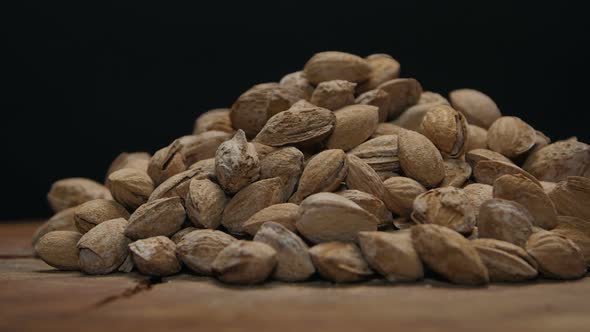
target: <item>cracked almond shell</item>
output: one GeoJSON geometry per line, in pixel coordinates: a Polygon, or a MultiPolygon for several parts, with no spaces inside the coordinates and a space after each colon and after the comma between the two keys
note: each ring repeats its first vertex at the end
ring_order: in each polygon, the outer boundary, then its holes
{"type": "Polygon", "coordinates": [[[382,83],[377,87],[388,93],[390,98],[389,102],[388,119],[393,120],[401,114],[407,108],[416,104],[419,100],[423,90],[419,82],[413,78],[397,78],[382,83]]]}
{"type": "Polygon", "coordinates": [[[79,262],[80,270],[88,274],[108,274],[118,269],[125,261],[128,256],[128,245],[131,241],[123,234],[128,223],[125,219],[119,218],[103,222],[90,230],[80,238],[77,245],[79,252],[79,262]]]}
{"type": "Polygon", "coordinates": [[[173,241],[163,235],[140,240],[129,244],[129,248],[134,265],[142,274],[161,277],[179,273],[181,266],[176,257],[176,247],[173,241]]]}
{"type": "Polygon", "coordinates": [[[253,145],[247,142],[245,134],[242,130],[238,130],[232,139],[221,144],[217,150],[215,156],[215,165],[216,175],[220,185],[226,192],[231,194],[237,192],[251,183],[255,182],[260,177],[260,169],[258,155],[253,145]]]}
{"type": "Polygon", "coordinates": [[[580,218],[584,220],[590,220],[590,179],[585,177],[572,176],[567,178],[567,180],[559,183],[548,194],[555,205],[558,215],[572,216],[580,218]]]}
{"type": "Polygon", "coordinates": [[[416,197],[413,203],[413,211],[411,215],[412,220],[420,224],[435,224],[447,227],[462,234],[470,234],[475,226],[476,222],[476,217],[474,208],[470,203],[469,198],[462,189],[451,187],[445,187],[430,190],[416,197]]]}
{"type": "Polygon", "coordinates": [[[465,143],[468,137],[467,121],[463,115],[447,105],[439,105],[431,107],[422,120],[420,128],[421,133],[433,142],[433,143],[445,157],[456,158],[462,155],[465,149],[465,143]]]}

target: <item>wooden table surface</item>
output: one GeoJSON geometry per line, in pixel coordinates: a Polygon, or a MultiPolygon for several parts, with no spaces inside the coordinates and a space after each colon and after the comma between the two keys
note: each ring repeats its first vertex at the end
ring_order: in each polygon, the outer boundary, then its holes
{"type": "Polygon", "coordinates": [[[524,284],[495,284],[482,288],[465,288],[430,280],[409,284],[388,284],[379,280],[349,285],[336,285],[320,280],[296,284],[273,282],[259,286],[247,287],[228,286],[211,279],[182,274],[156,281],[135,273],[94,277],[75,272],[59,272],[31,256],[30,237],[38,223],[1,223],[0,228],[0,331],[165,331],[299,331],[446,331],[590,331],[590,278],[568,282],[540,281],[524,284]]]}

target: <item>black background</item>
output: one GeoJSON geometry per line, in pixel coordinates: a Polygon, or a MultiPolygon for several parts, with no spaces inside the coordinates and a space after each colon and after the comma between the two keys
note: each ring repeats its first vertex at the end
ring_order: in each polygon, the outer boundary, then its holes
{"type": "Polygon", "coordinates": [[[193,121],[201,111],[218,107],[229,107],[238,95],[256,83],[277,81],[285,74],[300,69],[313,53],[326,50],[339,50],[363,55],[381,52],[389,53],[402,63],[402,76],[417,78],[426,89],[446,94],[452,89],[470,87],[484,91],[497,102],[504,114],[519,116],[555,140],[575,135],[588,143],[587,64],[588,25],[584,9],[567,0],[545,4],[541,2],[439,2],[329,3],[278,2],[233,4],[229,2],[177,4],[164,2],[151,6],[144,3],[101,2],[96,6],[84,1],[68,5],[47,1],[38,4],[27,2],[1,10],[2,34],[2,74],[1,104],[2,173],[3,177],[1,219],[14,219],[50,216],[44,196],[53,181],[64,177],[83,176],[101,181],[111,160],[121,151],[153,151],[192,131],[193,121]]]}

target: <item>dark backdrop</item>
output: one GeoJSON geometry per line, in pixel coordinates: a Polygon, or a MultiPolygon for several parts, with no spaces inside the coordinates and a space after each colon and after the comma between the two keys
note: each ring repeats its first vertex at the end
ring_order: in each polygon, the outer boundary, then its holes
{"type": "Polygon", "coordinates": [[[285,74],[300,69],[313,53],[325,50],[343,50],[364,56],[376,52],[390,53],[402,63],[402,75],[418,78],[425,88],[445,94],[454,88],[469,87],[479,89],[493,97],[504,114],[519,116],[555,140],[574,135],[589,142],[586,87],[588,28],[583,9],[568,1],[553,2],[549,6],[539,2],[448,3],[444,1],[371,4],[366,2],[326,4],[278,1],[264,4],[218,2],[206,5],[200,1],[187,5],[170,5],[162,1],[158,5],[109,3],[93,6],[84,1],[67,5],[47,1],[41,4],[25,2],[17,7],[2,9],[2,113],[2,169],[3,181],[1,219],[49,216],[44,196],[52,182],[63,177],[82,176],[102,180],[110,161],[121,151],[154,151],[180,136],[189,133],[198,114],[210,108],[229,107],[238,95],[255,83],[276,81],[285,74]]]}

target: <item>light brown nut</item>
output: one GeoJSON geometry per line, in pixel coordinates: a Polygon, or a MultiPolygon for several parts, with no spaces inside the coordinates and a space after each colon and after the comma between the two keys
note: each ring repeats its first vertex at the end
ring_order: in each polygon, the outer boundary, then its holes
{"type": "Polygon", "coordinates": [[[356,83],[354,83],[342,80],[333,80],[331,81],[325,81],[318,84],[311,97],[310,102],[314,105],[331,110],[336,110],[348,105],[353,104],[355,101],[354,94],[356,83]]]}
{"type": "Polygon", "coordinates": [[[392,171],[378,171],[377,173],[381,179],[383,181],[384,181],[392,177],[398,177],[401,175],[397,173],[392,171]]]}
{"type": "Polygon", "coordinates": [[[176,244],[178,244],[184,237],[186,235],[198,229],[194,227],[185,227],[175,233],[169,238],[176,244]]]}
{"type": "Polygon", "coordinates": [[[259,160],[255,149],[253,145],[247,142],[244,132],[239,129],[232,139],[221,144],[217,150],[215,157],[216,176],[222,188],[228,193],[235,193],[249,184],[259,179],[260,171],[259,160]]]}
{"type": "Polygon", "coordinates": [[[426,188],[416,181],[410,178],[404,177],[392,177],[384,181],[384,185],[387,195],[385,196],[384,201],[389,209],[396,214],[400,216],[410,216],[413,209],[413,203],[416,197],[422,193],[426,192],[426,188]]]}
{"type": "Polygon", "coordinates": [[[194,129],[192,134],[197,135],[209,131],[220,131],[228,133],[233,134],[234,130],[232,126],[229,114],[229,108],[218,108],[216,109],[212,109],[201,114],[195,121],[194,129]]]}
{"type": "Polygon", "coordinates": [[[280,224],[291,231],[295,231],[296,227],[295,225],[300,216],[299,206],[292,203],[283,203],[281,204],[275,204],[267,207],[257,212],[246,221],[243,226],[243,230],[247,233],[253,236],[257,233],[262,225],[267,222],[272,222],[280,224]]]}
{"type": "Polygon", "coordinates": [[[83,234],[102,222],[113,219],[121,218],[128,219],[129,217],[129,212],[122,206],[115,201],[103,199],[97,199],[82,204],[77,207],[74,214],[74,218],[76,226],[79,232],[83,234]]]}
{"type": "Polygon", "coordinates": [[[272,247],[276,251],[277,265],[273,273],[273,277],[278,280],[285,281],[303,281],[310,277],[315,271],[309,252],[308,246],[294,233],[280,224],[271,221],[264,223],[254,237],[254,241],[264,243],[272,247]]]}
{"type": "Polygon", "coordinates": [[[310,99],[313,92],[314,88],[307,79],[302,71],[298,71],[286,75],[280,80],[279,84],[283,87],[291,91],[295,95],[301,99],[308,100],[310,99]]]}
{"type": "Polygon", "coordinates": [[[300,205],[300,211],[301,215],[296,224],[297,229],[305,238],[314,243],[333,241],[355,241],[358,231],[375,231],[379,222],[375,216],[365,210],[355,203],[337,194],[323,192],[307,197],[300,205]]]}
{"type": "Polygon", "coordinates": [[[281,178],[283,189],[283,200],[286,201],[291,197],[302,174],[304,167],[304,156],[301,151],[294,147],[286,147],[270,153],[260,163],[260,179],[266,179],[276,177],[281,178]]]}
{"type": "Polygon", "coordinates": [[[251,184],[241,190],[234,196],[230,200],[223,211],[221,224],[231,233],[240,233],[244,232],[244,223],[252,216],[259,211],[269,206],[284,202],[283,198],[282,183],[280,178],[272,178],[258,181],[251,184]]]}
{"type": "Polygon", "coordinates": [[[333,112],[327,109],[311,105],[295,106],[270,118],[255,138],[255,142],[271,146],[282,146],[290,144],[294,145],[303,146],[309,145],[323,141],[327,137],[333,132],[336,122],[336,118],[333,112]]]}
{"type": "Polygon", "coordinates": [[[357,156],[353,155],[348,155],[347,158],[348,169],[348,174],[346,178],[346,184],[349,189],[356,189],[370,194],[382,200],[385,198],[385,190],[383,182],[373,168],[357,156]]]}
{"type": "Polygon", "coordinates": [[[357,86],[357,93],[359,94],[374,89],[382,83],[394,79],[399,78],[400,72],[400,63],[388,54],[373,54],[365,57],[371,69],[368,79],[357,86]]]}
{"type": "Polygon", "coordinates": [[[474,169],[478,162],[484,160],[490,160],[499,161],[511,164],[513,164],[513,162],[507,158],[500,154],[491,150],[485,149],[474,149],[469,151],[465,154],[465,158],[472,168],[474,169]]]}
{"type": "Polygon", "coordinates": [[[147,173],[148,165],[151,158],[151,154],[144,152],[130,152],[132,153],[123,152],[116,157],[112,162],[107,172],[106,176],[105,185],[109,188],[110,185],[108,180],[108,176],[114,172],[121,169],[126,168],[134,168],[142,171],[147,173]]]}
{"type": "Polygon", "coordinates": [[[222,250],[211,264],[213,273],[222,281],[227,283],[242,284],[254,284],[262,282],[267,279],[277,264],[277,253],[273,248],[266,244],[260,242],[246,241],[234,241],[222,250]]]}
{"type": "Polygon", "coordinates": [[[471,241],[472,245],[482,247],[487,247],[502,251],[515,256],[519,257],[536,270],[538,269],[538,265],[536,261],[533,257],[529,255],[527,251],[521,247],[508,242],[490,238],[480,239],[479,238],[471,241]]]}
{"type": "Polygon", "coordinates": [[[467,123],[464,116],[449,106],[446,105],[432,106],[429,111],[425,114],[420,127],[420,132],[434,143],[444,157],[456,158],[464,154],[465,144],[468,134],[467,123]]]}
{"type": "Polygon", "coordinates": [[[382,200],[369,193],[357,190],[349,189],[351,190],[346,190],[337,192],[335,193],[352,201],[376,217],[381,225],[391,223],[392,217],[392,213],[388,209],[385,204],[382,200]]]}
{"type": "Polygon", "coordinates": [[[49,204],[54,212],[59,212],[68,208],[77,206],[88,201],[95,199],[112,199],[111,194],[105,186],[95,181],[84,178],[66,178],[53,183],[47,197],[49,204]]]}
{"type": "Polygon", "coordinates": [[[149,162],[147,173],[153,181],[153,182],[156,187],[171,177],[186,170],[187,164],[184,156],[182,153],[182,143],[178,140],[174,140],[170,145],[159,150],[153,155],[149,162]]]}
{"type": "Polygon", "coordinates": [[[396,171],[400,169],[398,154],[398,139],[397,135],[383,135],[369,140],[361,144],[349,151],[349,155],[355,155],[371,166],[376,171],[396,171]]]}
{"type": "Polygon", "coordinates": [[[312,84],[316,85],[324,81],[337,80],[344,80],[352,82],[362,82],[370,78],[371,68],[368,61],[352,54],[341,52],[329,51],[317,53],[308,60],[304,67],[304,72],[306,77],[312,84]]]}
{"type": "Polygon", "coordinates": [[[523,176],[529,179],[535,183],[540,186],[540,182],[530,174],[514,164],[501,161],[493,160],[483,160],[476,163],[474,168],[473,173],[475,180],[480,183],[492,185],[496,179],[504,175],[513,175],[518,174],[523,176]]]}
{"type": "Polygon", "coordinates": [[[498,118],[502,116],[496,104],[490,97],[476,90],[470,89],[459,89],[452,91],[449,95],[449,97],[452,107],[465,115],[468,123],[487,129],[498,118]]]}
{"type": "Polygon", "coordinates": [[[141,274],[161,277],[179,273],[181,266],[176,257],[176,247],[173,241],[163,235],[140,240],[129,244],[129,248],[134,264],[141,274]]]}
{"type": "Polygon", "coordinates": [[[417,103],[422,93],[422,87],[418,81],[412,78],[399,78],[397,79],[393,79],[382,83],[377,87],[388,93],[390,98],[389,104],[388,117],[390,120],[394,120],[398,116],[407,108],[417,103]]]}
{"type": "Polygon", "coordinates": [[[405,130],[405,129],[401,127],[390,122],[386,122],[384,123],[379,123],[375,131],[371,137],[373,138],[378,137],[384,135],[399,135],[399,133],[405,130]]]}
{"type": "Polygon", "coordinates": [[[201,228],[205,228],[216,229],[221,223],[222,214],[228,199],[220,186],[208,179],[193,179],[190,183],[187,198],[185,203],[187,215],[194,225],[201,228]]]}
{"type": "Polygon", "coordinates": [[[177,243],[176,248],[177,255],[188,268],[199,275],[212,275],[212,263],[221,251],[230,244],[237,240],[228,234],[220,231],[205,229],[201,230],[196,230],[185,235],[180,242],[177,243]]]}
{"type": "Polygon", "coordinates": [[[185,162],[188,167],[199,161],[215,157],[218,148],[220,144],[232,138],[233,134],[220,131],[215,131],[211,130],[197,135],[192,135],[184,136],[178,139],[182,147],[181,150],[182,154],[185,158],[185,162]]]}
{"type": "Polygon", "coordinates": [[[255,142],[250,143],[253,144],[257,153],[259,160],[260,161],[261,161],[270,153],[277,150],[278,148],[255,142]]]}
{"type": "Polygon", "coordinates": [[[348,168],[346,155],[343,150],[337,149],[329,149],[321,152],[311,158],[305,167],[301,176],[297,190],[290,199],[289,202],[298,204],[309,195],[320,192],[329,192],[337,189],[345,179],[348,173],[348,168]]]}
{"type": "Polygon", "coordinates": [[[80,233],[72,231],[53,231],[43,235],[35,245],[34,250],[45,263],[60,270],[79,270],[78,257],[79,251],[77,247],[78,242],[82,236],[80,233]]]}
{"type": "Polygon", "coordinates": [[[484,202],[481,206],[477,220],[478,232],[480,238],[492,238],[512,243],[523,248],[527,240],[532,233],[532,224],[534,219],[526,208],[517,202],[500,199],[492,199],[484,202]]]}
{"type": "Polygon", "coordinates": [[[125,168],[109,174],[110,187],[113,198],[124,207],[129,210],[132,211],[147,201],[154,190],[154,184],[152,180],[145,172],[131,168],[125,168]]]}
{"type": "Polygon", "coordinates": [[[391,101],[388,93],[381,89],[374,89],[363,93],[356,98],[355,101],[356,104],[369,105],[377,107],[379,111],[379,122],[385,122],[387,119],[391,101]]]}
{"type": "Polygon", "coordinates": [[[465,153],[477,149],[488,149],[487,140],[487,130],[480,127],[474,125],[468,124],[468,132],[465,149],[465,153]]]}
{"type": "Polygon", "coordinates": [[[545,192],[545,193],[549,194],[552,190],[556,188],[557,184],[557,183],[554,182],[540,181],[540,183],[542,187],[545,192]]]}
{"type": "Polygon", "coordinates": [[[189,170],[198,170],[200,174],[200,177],[204,178],[208,178],[212,180],[217,181],[215,166],[215,158],[211,158],[207,159],[201,160],[191,165],[190,164],[189,170]]]}
{"type": "Polygon", "coordinates": [[[196,167],[173,176],[156,188],[149,197],[148,202],[163,198],[178,197],[184,202],[187,197],[190,181],[193,179],[199,179],[210,178],[209,171],[202,168],[196,167]]]}
{"type": "Polygon", "coordinates": [[[445,171],[443,159],[439,151],[431,141],[423,135],[413,131],[404,131],[399,135],[398,142],[399,150],[398,154],[400,161],[401,168],[405,175],[418,181],[427,188],[431,188],[436,186],[445,178],[445,171]]]}
{"type": "Polygon", "coordinates": [[[419,280],[423,278],[424,272],[422,263],[413,245],[410,230],[406,231],[399,231],[391,233],[381,232],[360,232],[358,236],[359,238],[359,244],[364,257],[371,268],[386,278],[389,282],[402,282],[419,280]]]}
{"type": "Polygon", "coordinates": [[[523,166],[524,169],[542,181],[558,182],[564,180],[569,176],[590,176],[590,145],[578,141],[574,138],[566,140],[559,141],[541,148],[530,155],[523,166]]]}
{"type": "Polygon", "coordinates": [[[537,270],[526,261],[518,256],[505,251],[484,245],[479,245],[476,241],[472,241],[472,244],[477,251],[483,263],[488,270],[490,281],[495,282],[514,282],[528,280],[536,277],[538,273],[537,270]]]}
{"type": "Polygon", "coordinates": [[[180,229],[186,217],[186,214],[180,198],[175,197],[164,198],[151,201],[139,207],[129,218],[129,222],[125,230],[125,236],[134,240],[147,238],[161,235],[166,236],[171,236],[180,229]]]}
{"type": "Polygon", "coordinates": [[[414,247],[423,263],[430,267],[430,268],[450,281],[457,284],[474,285],[481,285],[489,282],[489,277],[487,269],[481,260],[475,248],[471,245],[470,241],[466,239],[458,233],[448,228],[437,225],[431,224],[429,225],[419,225],[411,228],[412,238],[414,247]]]}
{"type": "Polygon", "coordinates": [[[472,172],[471,166],[466,162],[462,160],[458,159],[448,159],[444,161],[445,173],[445,177],[441,183],[440,182],[440,187],[452,186],[455,187],[462,187],[465,183],[471,176],[472,172]]]}
{"type": "Polygon", "coordinates": [[[329,280],[342,283],[347,282],[356,282],[364,279],[373,274],[358,247],[354,243],[336,242],[328,242],[314,246],[309,250],[313,263],[321,276],[329,280]]]}
{"type": "Polygon", "coordinates": [[[117,272],[125,273],[129,273],[133,271],[134,267],[134,264],[130,254],[128,254],[123,263],[117,268],[117,272]]]}
{"type": "Polygon", "coordinates": [[[79,251],[79,264],[80,270],[88,274],[107,274],[114,271],[123,264],[128,255],[128,245],[131,241],[123,234],[127,225],[127,221],[123,218],[119,218],[103,222],[93,228],[81,237],[77,244],[79,251]]]}
{"type": "Polygon", "coordinates": [[[51,218],[39,226],[35,231],[32,237],[32,243],[33,247],[42,236],[50,232],[55,231],[72,231],[79,232],[75,224],[74,214],[75,214],[76,207],[72,207],[61,211],[52,216],[51,218]]]}
{"type": "Polygon", "coordinates": [[[394,123],[399,126],[409,130],[419,131],[423,119],[426,113],[433,107],[441,105],[449,105],[449,102],[443,97],[440,94],[428,91],[424,91],[420,96],[418,102],[401,113],[393,122],[394,123]]]}
{"type": "Polygon", "coordinates": [[[485,184],[474,183],[466,186],[463,189],[465,193],[468,197],[475,211],[476,217],[479,215],[479,211],[481,206],[484,202],[493,198],[493,186],[485,184]]]}
{"type": "Polygon", "coordinates": [[[558,183],[553,190],[549,192],[549,196],[555,205],[558,215],[573,216],[586,220],[590,220],[590,179],[584,177],[572,176],[565,181],[558,183]]]}
{"type": "Polygon", "coordinates": [[[539,185],[528,178],[520,174],[506,175],[497,178],[493,185],[493,192],[494,198],[498,198],[510,200],[517,202],[525,206],[533,217],[533,225],[549,230],[555,227],[557,220],[557,215],[555,207],[553,203],[549,197],[539,185]]]}
{"type": "Polygon", "coordinates": [[[370,105],[350,105],[333,112],[336,118],[334,131],[328,139],[326,145],[327,149],[340,149],[347,151],[357,146],[367,140],[374,133],[379,121],[378,108],[370,105]]]}
{"type": "Polygon", "coordinates": [[[232,125],[235,129],[242,129],[248,138],[255,137],[264,126],[268,119],[280,112],[287,110],[295,102],[299,99],[288,90],[276,83],[257,84],[239,96],[232,106],[230,112],[230,118],[232,125]]]}
{"type": "Polygon", "coordinates": [[[470,203],[469,197],[465,194],[463,190],[455,187],[445,187],[430,190],[416,197],[413,203],[413,210],[411,217],[416,223],[425,224],[435,224],[447,227],[462,234],[471,234],[476,223],[476,217],[474,208],[470,203]]]}
{"type": "Polygon", "coordinates": [[[535,145],[536,132],[532,127],[519,118],[511,116],[503,116],[494,121],[488,130],[487,140],[487,144],[491,150],[495,151],[509,158],[515,158],[530,150],[535,145]]]}
{"type": "Polygon", "coordinates": [[[526,250],[537,262],[539,266],[539,271],[541,275],[547,278],[560,279],[575,279],[580,278],[585,275],[587,270],[583,255],[579,248],[572,241],[561,235],[547,231],[541,231],[531,235],[526,244],[526,250]]]}
{"type": "Polygon", "coordinates": [[[558,220],[557,225],[552,231],[553,232],[562,235],[574,242],[580,249],[585,259],[586,265],[590,267],[590,222],[576,217],[566,216],[558,216],[557,219],[558,220]]]}

